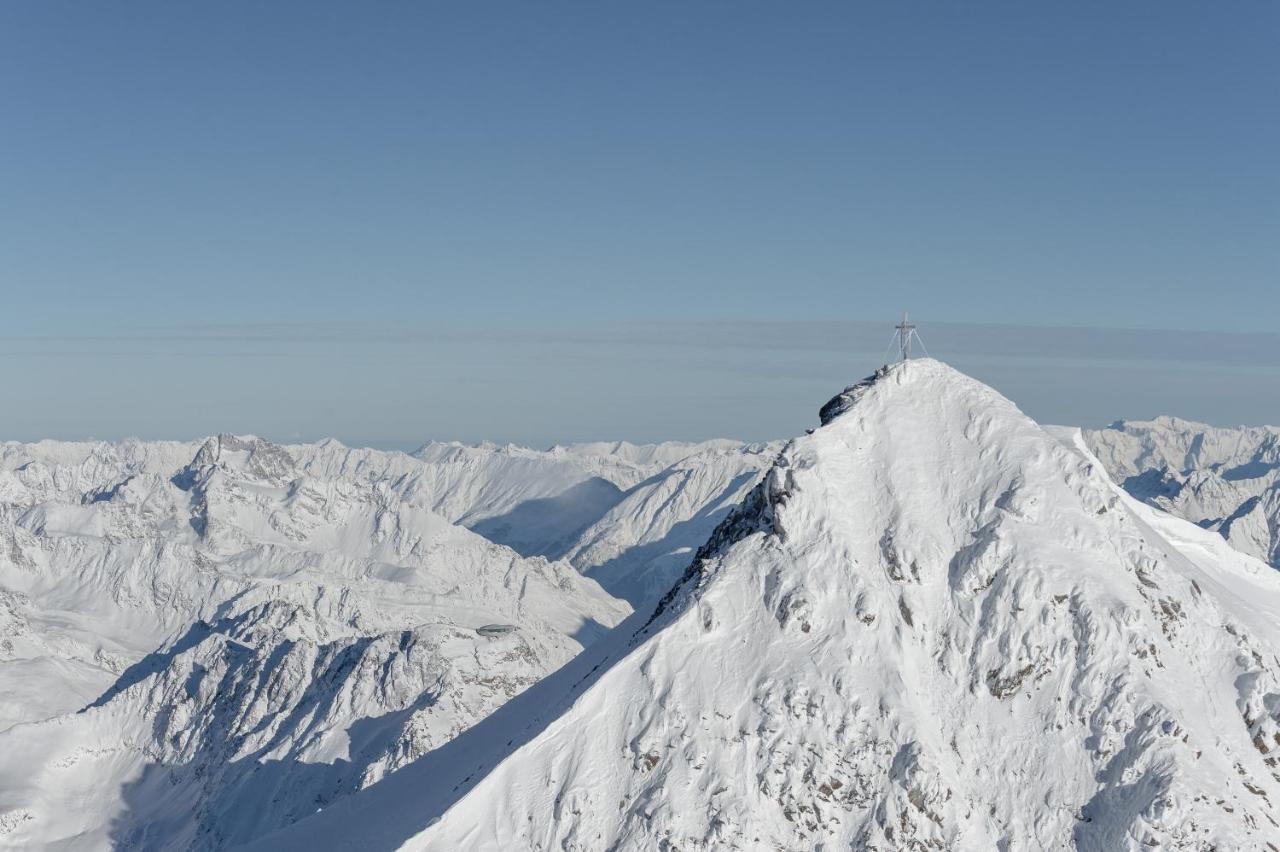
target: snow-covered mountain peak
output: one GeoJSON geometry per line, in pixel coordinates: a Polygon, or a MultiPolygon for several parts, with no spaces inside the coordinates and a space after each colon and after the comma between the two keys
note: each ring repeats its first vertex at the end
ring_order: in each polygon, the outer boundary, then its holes
{"type": "MultiPolygon", "coordinates": [[[[554,682],[541,688],[533,723],[457,742],[447,764],[426,761],[268,841],[269,848],[304,848],[322,838],[332,845],[453,849],[733,848],[1028,849],[1258,848],[1280,836],[1280,659],[1280,576],[1216,544],[1215,538],[1131,500],[1111,484],[1076,435],[1046,432],[993,390],[933,360],[895,364],[849,390],[814,432],[791,442],[742,505],[722,522],[647,625],[589,669],[564,676],[560,701],[545,709],[554,682]],[[357,813],[362,825],[348,835],[341,828],[357,813]]],[[[521,718],[519,699],[492,722],[521,718]]]]}
{"type": "MultiPolygon", "coordinates": [[[[1116,531],[1100,519],[1118,501],[1107,479],[1088,461],[1061,444],[991,388],[934,359],[918,359],[891,365],[840,393],[823,408],[824,426],[787,444],[759,487],[761,499],[746,502],[740,512],[762,511],[773,534],[783,541],[813,540],[847,553],[871,551],[890,581],[950,594],[972,566],[958,555],[994,545],[1010,546],[1009,536],[1026,536],[1028,547],[1039,547],[1046,524],[1103,548],[1116,531]]],[[[914,593],[904,591],[904,607],[914,593]]],[[[967,579],[982,584],[986,576],[967,579]]]]}
{"type": "Polygon", "coordinates": [[[280,486],[297,476],[297,467],[294,459],[284,447],[253,436],[243,437],[224,433],[206,440],[186,469],[178,475],[178,480],[194,481],[209,477],[211,468],[216,468],[240,477],[280,486]]]}

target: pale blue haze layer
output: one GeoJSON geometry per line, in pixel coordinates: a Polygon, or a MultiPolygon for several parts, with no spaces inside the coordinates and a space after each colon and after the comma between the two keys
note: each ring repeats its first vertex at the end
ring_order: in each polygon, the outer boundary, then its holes
{"type": "Polygon", "coordinates": [[[526,441],[780,436],[804,427],[826,395],[877,365],[893,316],[910,306],[936,354],[996,385],[1040,419],[1088,423],[1169,413],[1221,422],[1280,422],[1280,295],[1280,5],[1244,2],[654,4],[4,3],[0,17],[0,437],[189,437],[224,430],[409,447],[427,437],[526,441]],[[1146,328],[1145,335],[1089,334],[1080,328],[1146,328]]]}

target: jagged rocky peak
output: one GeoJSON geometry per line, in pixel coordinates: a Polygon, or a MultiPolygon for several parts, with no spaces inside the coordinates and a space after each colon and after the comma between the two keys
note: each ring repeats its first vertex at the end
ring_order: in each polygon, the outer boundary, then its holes
{"type": "Polygon", "coordinates": [[[1129,499],[1110,481],[1076,435],[1046,432],[993,390],[937,361],[922,359],[892,365],[848,394],[819,428],[789,444],[745,505],[722,523],[652,621],[587,671],[565,675],[554,717],[523,726],[509,749],[501,736],[456,744],[448,765],[422,760],[396,794],[357,795],[271,839],[270,848],[307,848],[320,840],[356,845],[371,829],[411,848],[797,849],[1260,849],[1280,836],[1280,576],[1196,528],[1129,499]]]}
{"type": "Polygon", "coordinates": [[[297,475],[296,465],[292,456],[284,447],[253,436],[239,436],[225,433],[207,439],[185,470],[179,474],[179,478],[199,476],[209,468],[218,468],[251,479],[279,484],[289,481],[297,475]]]}

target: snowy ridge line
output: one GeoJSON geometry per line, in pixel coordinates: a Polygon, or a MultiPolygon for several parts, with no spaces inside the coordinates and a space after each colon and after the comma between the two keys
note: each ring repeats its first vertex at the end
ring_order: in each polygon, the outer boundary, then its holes
{"type": "MultiPolygon", "coordinates": [[[[660,600],[653,614],[645,625],[644,631],[665,612],[675,607],[679,597],[696,592],[687,588],[689,583],[697,579],[699,585],[704,578],[707,563],[732,545],[757,532],[779,536],[783,532],[775,526],[776,510],[789,496],[785,475],[786,455],[793,442],[788,441],[781,449],[761,480],[713,532],[706,542],[698,550],[690,564],[672,587],[660,600]]],[[[844,389],[819,409],[820,426],[825,426],[856,403],[876,382],[887,374],[886,368],[844,389]]]]}
{"type": "Polygon", "coordinates": [[[736,508],[717,526],[708,539],[698,550],[688,567],[671,588],[658,602],[651,616],[638,633],[648,632],[649,628],[665,614],[678,611],[705,579],[708,563],[736,543],[753,534],[777,535],[781,532],[774,526],[775,508],[787,498],[787,492],[780,484],[775,473],[784,455],[780,453],[774,465],[736,508]]]}

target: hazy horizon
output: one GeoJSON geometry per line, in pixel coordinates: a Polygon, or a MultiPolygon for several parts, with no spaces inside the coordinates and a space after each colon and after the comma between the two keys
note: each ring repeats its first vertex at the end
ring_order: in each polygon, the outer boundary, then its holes
{"type": "Polygon", "coordinates": [[[5,365],[0,437],[191,436],[225,430],[403,448],[432,437],[534,444],[578,440],[788,436],[805,427],[824,398],[877,365],[892,324],[905,307],[918,318],[931,352],[999,388],[1038,420],[1091,424],[1166,413],[1217,423],[1280,423],[1277,341],[1280,212],[1279,5],[1248,1],[1226,8],[1188,2],[1037,6],[1000,2],[964,6],[669,4],[634,6],[247,4],[9,4],[0,10],[0,101],[6,121],[0,167],[0,355],[5,365]]]}
{"type": "MultiPolygon", "coordinates": [[[[73,338],[5,338],[0,353],[22,347],[67,370],[67,381],[87,382],[85,359],[101,374],[79,397],[113,410],[108,429],[76,431],[75,410],[69,407],[65,423],[38,433],[34,417],[24,424],[24,406],[11,408],[4,440],[141,438],[187,440],[221,432],[252,433],[275,441],[312,441],[331,437],[351,446],[411,450],[429,440],[490,441],[536,447],[593,440],[657,441],[726,438],[764,440],[794,436],[816,421],[816,410],[830,396],[888,359],[892,321],[874,322],[652,322],[579,329],[429,329],[385,325],[209,326],[73,338]],[[294,369],[329,374],[349,404],[341,405],[319,386],[294,387],[288,409],[273,403],[272,395],[294,369]],[[236,387],[209,394],[201,368],[234,356],[254,367],[236,374],[236,387]],[[141,406],[164,387],[190,390],[148,423],[131,414],[130,400],[141,406]],[[401,377],[416,372],[433,394],[418,394],[401,377]],[[390,426],[383,434],[361,432],[375,413],[390,426]],[[256,399],[255,414],[225,410],[244,399],[256,399]]],[[[921,319],[921,331],[928,353],[994,386],[1039,422],[1097,427],[1119,420],[1170,415],[1224,426],[1280,423],[1280,335],[930,323],[921,319]]],[[[10,400],[41,394],[46,388],[17,374],[6,391],[10,400]]]]}

